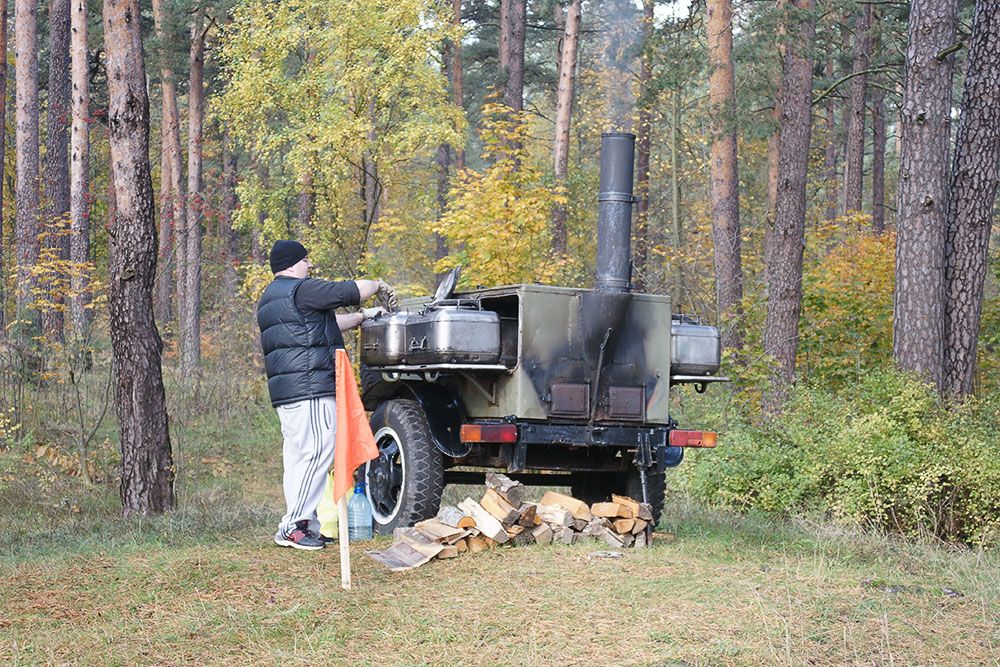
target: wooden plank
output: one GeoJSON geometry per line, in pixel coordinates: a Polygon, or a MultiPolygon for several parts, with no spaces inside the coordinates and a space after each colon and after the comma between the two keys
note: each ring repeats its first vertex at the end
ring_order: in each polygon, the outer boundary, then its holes
{"type": "Polygon", "coordinates": [[[394,544],[388,549],[382,550],[366,551],[365,554],[384,565],[393,571],[402,571],[409,570],[424,564],[433,558],[446,547],[439,544],[415,544],[408,542],[402,541],[394,544]]]}
{"type": "Polygon", "coordinates": [[[485,478],[486,486],[494,490],[512,506],[518,508],[522,503],[525,489],[524,485],[500,473],[492,472],[487,472],[485,478]]]}
{"type": "Polygon", "coordinates": [[[573,516],[570,510],[559,506],[554,506],[539,504],[536,509],[536,514],[538,518],[554,527],[570,527],[573,523],[573,516]]]}
{"type": "Polygon", "coordinates": [[[652,517],[651,506],[647,504],[639,502],[629,497],[613,494],[612,501],[629,507],[632,511],[632,517],[642,519],[646,521],[651,521],[652,517]]]}
{"type": "Polygon", "coordinates": [[[454,506],[448,505],[444,505],[440,509],[436,517],[436,519],[449,526],[457,528],[469,528],[475,526],[475,520],[454,506]]]}
{"type": "Polygon", "coordinates": [[[519,512],[502,496],[494,489],[488,487],[479,504],[506,527],[515,524],[519,517],[519,512]]]}
{"type": "Polygon", "coordinates": [[[457,506],[475,519],[477,528],[484,537],[488,537],[500,543],[507,542],[508,536],[503,525],[479,504],[470,498],[466,498],[457,506]]]}
{"type": "Polygon", "coordinates": [[[537,525],[536,518],[537,503],[522,503],[519,507],[519,516],[517,524],[524,527],[529,528],[537,525]]]}
{"type": "Polygon", "coordinates": [[[413,527],[396,527],[393,532],[394,541],[404,540],[411,543],[422,544],[431,544],[436,541],[426,534],[413,527]]]}
{"type": "Polygon", "coordinates": [[[462,537],[466,534],[466,530],[462,528],[453,527],[435,518],[421,521],[415,524],[414,528],[427,535],[434,541],[446,543],[450,543],[462,537]]]}
{"type": "Polygon", "coordinates": [[[535,527],[530,531],[537,544],[547,544],[551,542],[553,537],[553,531],[549,526],[544,523],[535,527]]]}
{"type": "Polygon", "coordinates": [[[472,536],[468,538],[468,548],[471,553],[477,553],[486,550],[487,548],[485,541],[480,537],[472,536]]]}
{"type": "Polygon", "coordinates": [[[613,527],[614,531],[620,534],[631,534],[635,528],[636,519],[625,518],[623,519],[616,519],[613,523],[613,527]]]}
{"type": "Polygon", "coordinates": [[[626,505],[614,502],[604,502],[600,503],[594,503],[591,507],[591,511],[594,516],[598,516],[612,518],[623,518],[628,519],[633,518],[634,514],[631,508],[626,505]]]}
{"type": "Polygon", "coordinates": [[[563,507],[571,512],[574,518],[589,521],[592,517],[589,506],[582,501],[567,495],[552,491],[548,491],[543,497],[540,504],[547,505],[555,505],[563,507]]]}

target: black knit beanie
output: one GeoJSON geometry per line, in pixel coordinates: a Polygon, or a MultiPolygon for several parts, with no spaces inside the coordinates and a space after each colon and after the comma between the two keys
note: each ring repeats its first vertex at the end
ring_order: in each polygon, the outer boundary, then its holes
{"type": "Polygon", "coordinates": [[[292,240],[278,240],[274,244],[270,252],[269,258],[272,274],[290,268],[307,256],[308,252],[306,248],[299,242],[292,240]]]}

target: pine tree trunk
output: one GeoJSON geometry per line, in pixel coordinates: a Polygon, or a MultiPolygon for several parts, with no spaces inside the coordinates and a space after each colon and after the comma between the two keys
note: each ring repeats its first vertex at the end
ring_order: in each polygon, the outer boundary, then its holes
{"type": "Polygon", "coordinates": [[[742,337],[740,327],[742,291],[741,242],[735,115],[734,76],[732,53],[732,13],[731,0],[708,0],[706,5],[708,48],[711,71],[709,83],[713,140],[711,150],[711,184],[712,218],[717,305],[723,345],[727,348],[742,348],[742,337]]]}
{"type": "MultiPolygon", "coordinates": [[[[39,228],[39,124],[37,26],[37,2],[33,0],[15,0],[16,119],[16,200],[17,206],[15,227],[17,272],[17,310],[19,319],[25,319],[33,301],[32,290],[35,282],[31,272],[36,264],[39,252],[38,242],[39,228]]],[[[25,335],[22,326],[21,339],[25,335]]]]}
{"type": "Polygon", "coordinates": [[[873,143],[872,172],[872,206],[873,228],[874,233],[878,235],[884,233],[885,223],[885,163],[886,135],[884,109],[885,90],[878,86],[872,86],[872,138],[873,143]]]}
{"type": "Polygon", "coordinates": [[[204,205],[204,195],[202,191],[202,174],[204,95],[203,75],[204,53],[203,9],[196,12],[191,28],[188,125],[187,228],[185,262],[185,296],[180,333],[182,369],[186,377],[195,372],[200,362],[201,267],[202,259],[202,216],[204,205]]]}
{"type": "Polygon", "coordinates": [[[953,54],[938,60],[937,55],[954,44],[956,32],[957,0],[913,0],[911,8],[905,68],[903,101],[900,110],[900,142],[901,148],[897,197],[898,211],[893,333],[893,356],[901,368],[918,372],[941,388],[943,377],[944,335],[944,252],[948,189],[949,134],[953,54]]]}
{"type": "MultiPolygon", "coordinates": [[[[156,288],[157,316],[162,327],[170,319],[171,279],[176,274],[178,317],[183,309],[182,305],[184,288],[184,242],[187,227],[186,220],[185,195],[175,73],[169,65],[165,50],[161,48],[160,54],[162,99],[161,142],[161,208],[158,257],[162,263],[156,288]]],[[[151,0],[157,37],[162,45],[174,37],[166,33],[166,18],[163,5],[164,0],[151,0]]]]}
{"type": "MultiPolygon", "coordinates": [[[[670,140],[671,144],[670,155],[671,176],[670,181],[671,203],[671,231],[674,250],[679,254],[683,241],[683,233],[680,212],[680,203],[681,193],[679,183],[680,162],[679,157],[681,90],[675,90],[672,95],[670,140]]],[[[674,308],[683,312],[685,291],[684,278],[681,262],[675,259],[673,263],[673,275],[671,279],[671,300],[674,308]]]]}
{"type": "Polygon", "coordinates": [[[140,26],[140,10],[137,0],[103,0],[103,16],[109,92],[108,115],[117,212],[109,252],[109,305],[115,384],[115,405],[119,423],[122,462],[120,491],[123,516],[164,512],[174,506],[173,482],[174,474],[161,369],[161,342],[153,319],[152,294],[156,264],[155,205],[149,166],[149,113],[140,26]]]}
{"type": "Polygon", "coordinates": [[[237,207],[236,180],[237,162],[228,128],[225,127],[222,134],[222,150],[223,162],[222,166],[223,206],[219,230],[220,244],[224,269],[224,283],[227,297],[231,298],[235,297],[238,286],[238,279],[236,271],[236,264],[238,260],[238,236],[232,225],[232,216],[237,207]]]}
{"type": "Polygon", "coordinates": [[[634,264],[635,270],[634,289],[641,292],[648,291],[650,286],[649,271],[650,186],[650,160],[652,132],[652,103],[653,93],[651,85],[653,70],[652,66],[653,48],[651,41],[654,19],[654,0],[643,0],[642,47],[640,66],[638,97],[638,117],[636,161],[636,212],[634,264]]]}
{"type": "MultiPolygon", "coordinates": [[[[579,29],[581,14],[581,0],[573,0],[566,10],[565,24],[560,52],[555,125],[555,133],[553,151],[555,185],[565,188],[568,169],[568,156],[575,78],[579,29]]],[[[568,239],[566,202],[553,204],[551,226],[553,255],[559,257],[566,254],[568,239]]]]}
{"type": "MultiPolygon", "coordinates": [[[[7,112],[7,69],[8,47],[7,27],[8,21],[8,0],[0,0],[0,127],[6,128],[7,112]]],[[[0,280],[0,330],[6,335],[6,326],[7,280],[0,280]]],[[[4,191],[4,183],[7,179],[0,173],[0,239],[7,238],[4,234],[4,228],[8,221],[3,211],[4,191]]],[[[0,269],[6,274],[7,265],[6,250],[3,243],[0,243],[0,269]]],[[[0,165],[5,165],[5,153],[6,141],[0,141],[0,165]]]]}
{"type": "MultiPolygon", "coordinates": [[[[835,132],[835,107],[833,98],[828,96],[826,103],[825,115],[827,135],[826,139],[824,161],[824,190],[826,197],[826,208],[825,217],[828,222],[836,219],[838,198],[835,132]]],[[[832,59],[827,61],[826,70],[826,78],[832,79],[834,71],[832,59]]]]}
{"type": "MultiPolygon", "coordinates": [[[[49,64],[45,166],[46,189],[45,226],[50,232],[44,242],[54,260],[69,260],[69,236],[67,227],[70,199],[68,152],[68,134],[70,110],[69,72],[70,66],[69,37],[70,29],[70,0],[49,0],[49,64]]],[[[64,340],[63,291],[57,284],[68,277],[57,270],[46,289],[47,298],[53,307],[42,309],[43,330],[50,341],[64,340]]]]}
{"type": "Polygon", "coordinates": [[[515,111],[523,111],[524,63],[524,58],[526,23],[526,0],[501,0],[501,34],[499,60],[500,73],[504,94],[503,99],[505,104],[515,111]]]}
{"type": "MultiPolygon", "coordinates": [[[[449,145],[443,143],[438,146],[437,157],[437,219],[440,220],[444,215],[447,205],[447,198],[450,182],[450,150],[449,145]]],[[[435,233],[435,260],[440,260],[448,255],[447,239],[441,233],[435,233]]]]}
{"type": "MultiPolygon", "coordinates": [[[[464,109],[462,45],[461,40],[457,40],[452,46],[452,81],[453,103],[459,110],[464,109]]],[[[465,170],[465,152],[463,147],[455,146],[455,167],[457,171],[465,170]]],[[[453,25],[458,29],[461,25],[462,12],[461,8],[462,0],[453,0],[453,25]]]]}
{"type": "Polygon", "coordinates": [[[870,39],[868,34],[871,21],[871,4],[862,4],[855,19],[854,36],[854,51],[852,71],[854,75],[849,88],[849,105],[848,128],[845,174],[845,212],[862,211],[862,193],[864,158],[864,147],[866,108],[867,75],[859,73],[866,71],[869,65],[870,39]]]}
{"type": "Polygon", "coordinates": [[[969,46],[960,117],[950,184],[945,243],[945,333],[944,390],[957,396],[973,394],[975,387],[975,374],[984,285],[988,264],[988,249],[1000,168],[1000,0],[977,0],[972,37],[969,46]]]}
{"type": "Polygon", "coordinates": [[[82,268],[90,262],[90,226],[89,179],[90,159],[89,136],[89,57],[88,42],[89,20],[86,0],[72,0],[71,23],[71,49],[72,107],[70,197],[71,228],[70,259],[74,269],[71,285],[73,296],[71,306],[71,316],[75,336],[80,339],[89,328],[90,320],[87,293],[89,277],[82,268]]]}
{"type": "Polygon", "coordinates": [[[774,218],[767,227],[765,241],[765,267],[768,295],[767,310],[763,336],[764,352],[777,360],[778,368],[771,391],[764,397],[763,408],[769,412],[779,412],[786,399],[789,388],[794,382],[802,292],[802,265],[806,200],[806,185],[811,129],[812,62],[803,54],[814,38],[814,18],[811,12],[811,0],[792,0],[787,4],[807,15],[798,17],[797,25],[789,25],[786,32],[790,35],[783,60],[783,68],[778,176],[774,218]]]}

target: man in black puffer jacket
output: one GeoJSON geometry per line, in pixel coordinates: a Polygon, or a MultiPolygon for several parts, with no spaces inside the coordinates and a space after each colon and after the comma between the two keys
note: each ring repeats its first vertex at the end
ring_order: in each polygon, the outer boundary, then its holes
{"type": "Polygon", "coordinates": [[[376,316],[381,308],[363,308],[357,312],[336,314],[338,307],[360,305],[376,294],[391,308],[396,307],[394,290],[381,280],[364,280],[333,282],[308,278],[310,266],[306,248],[296,241],[278,240],[270,252],[270,265],[275,278],[267,287],[258,305],[258,317],[271,401],[278,413],[284,440],[283,453],[284,471],[283,484],[287,510],[274,537],[276,544],[307,550],[322,549],[325,543],[320,539],[316,510],[323,493],[326,477],[333,460],[336,422],[334,350],[345,347],[341,331],[359,326],[364,319],[376,316]]]}

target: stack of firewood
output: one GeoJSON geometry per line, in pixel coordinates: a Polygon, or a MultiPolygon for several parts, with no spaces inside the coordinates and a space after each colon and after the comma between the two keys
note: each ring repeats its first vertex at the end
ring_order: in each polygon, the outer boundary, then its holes
{"type": "Polygon", "coordinates": [[[522,498],[526,487],[504,475],[490,472],[486,476],[487,491],[479,501],[467,498],[456,506],[443,506],[435,518],[423,521],[410,528],[398,528],[394,531],[395,543],[389,550],[365,552],[394,570],[410,569],[435,558],[453,558],[464,552],[476,553],[503,544],[521,545],[560,542],[568,544],[590,539],[602,541],[612,548],[642,547],[647,545],[652,519],[651,506],[624,496],[612,495],[610,502],[598,502],[590,505],[571,496],[551,491],[546,492],[539,503],[527,502],[522,498]]]}

